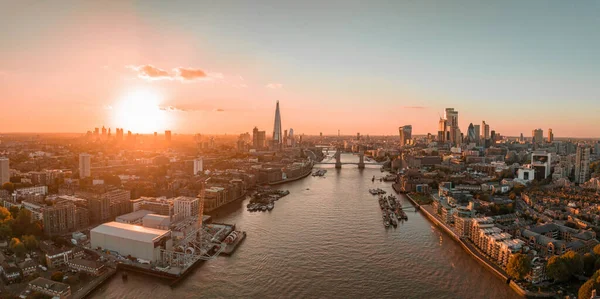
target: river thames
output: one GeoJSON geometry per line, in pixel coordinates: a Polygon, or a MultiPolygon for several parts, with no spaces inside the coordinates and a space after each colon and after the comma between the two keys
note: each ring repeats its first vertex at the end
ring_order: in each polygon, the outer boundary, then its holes
{"type": "MultiPolygon", "coordinates": [[[[391,183],[371,181],[372,176],[380,177],[384,175],[376,165],[360,170],[354,165],[344,165],[341,170],[334,169],[332,165],[323,165],[328,171],[324,177],[311,177],[281,185],[277,188],[291,191],[289,195],[277,201],[274,209],[269,212],[248,212],[245,208],[248,200],[231,203],[214,214],[213,222],[235,223],[238,228],[247,232],[247,237],[231,257],[221,257],[203,264],[177,286],[172,288],[160,280],[131,273],[125,282],[118,275],[92,294],[92,298],[332,298],[520,298],[502,281],[477,262],[454,241],[418,212],[408,212],[408,220],[394,228],[384,228],[377,198],[368,193],[369,188],[381,188],[393,194],[391,183]]],[[[344,153],[341,161],[357,161],[358,157],[344,153]]],[[[405,196],[400,196],[404,206],[412,206],[405,196]]]]}

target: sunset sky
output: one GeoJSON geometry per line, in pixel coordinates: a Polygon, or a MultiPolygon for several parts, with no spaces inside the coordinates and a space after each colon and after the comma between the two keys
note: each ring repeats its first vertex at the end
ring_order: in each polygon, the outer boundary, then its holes
{"type": "Polygon", "coordinates": [[[276,100],[280,101],[283,127],[299,134],[335,134],[339,128],[343,134],[397,134],[399,125],[413,124],[413,133],[436,133],[439,116],[447,106],[458,110],[461,129],[465,134],[470,121],[479,125],[483,119],[495,130],[504,135],[516,136],[521,132],[530,137],[533,128],[553,129],[555,136],[600,137],[600,1],[335,1],[58,1],[2,1],[0,9],[0,132],[84,132],[103,125],[144,133],[169,129],[177,133],[249,133],[255,125],[271,134],[276,100]]]}

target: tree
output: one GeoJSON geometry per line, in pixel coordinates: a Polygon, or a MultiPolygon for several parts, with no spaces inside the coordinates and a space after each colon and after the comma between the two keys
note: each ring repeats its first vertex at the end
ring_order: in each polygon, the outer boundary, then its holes
{"type": "Polygon", "coordinates": [[[552,256],[548,261],[546,270],[548,276],[556,281],[560,282],[564,282],[570,279],[571,275],[569,268],[565,263],[563,259],[559,256],[552,256]]]}
{"type": "Polygon", "coordinates": [[[584,273],[585,275],[589,276],[593,275],[595,268],[596,258],[593,254],[589,253],[585,253],[583,257],[584,273]]]}
{"type": "Polygon", "coordinates": [[[12,230],[10,225],[8,224],[0,224],[0,239],[6,240],[7,239],[11,237],[12,237],[12,230]]]}
{"type": "Polygon", "coordinates": [[[59,282],[62,282],[64,277],[64,273],[60,271],[56,271],[51,274],[51,280],[59,282]]]}
{"type": "Polygon", "coordinates": [[[561,258],[569,270],[570,276],[579,275],[583,273],[584,266],[582,256],[577,253],[574,251],[570,250],[561,256],[561,258]]]}
{"type": "Polygon", "coordinates": [[[596,245],[593,249],[593,253],[597,256],[595,257],[600,257],[600,244],[596,245]]]}
{"type": "Polygon", "coordinates": [[[16,218],[17,217],[19,212],[19,208],[16,206],[11,206],[9,210],[11,214],[12,218],[16,218]]]}
{"type": "Polygon", "coordinates": [[[596,289],[596,283],[595,281],[590,279],[591,280],[586,281],[580,288],[578,292],[578,298],[591,298],[592,291],[595,289],[596,289]]]}
{"type": "Polygon", "coordinates": [[[12,216],[9,210],[4,207],[0,207],[0,221],[3,222],[6,220],[12,219],[12,216]]]}
{"type": "Polygon", "coordinates": [[[29,250],[33,250],[39,247],[39,243],[36,237],[32,235],[25,235],[22,237],[22,241],[27,249],[29,250]]]}
{"type": "Polygon", "coordinates": [[[18,256],[20,257],[24,256],[24,255],[26,251],[25,245],[17,238],[12,238],[9,245],[10,249],[18,256]]]}
{"type": "Polygon", "coordinates": [[[11,248],[14,253],[19,257],[24,257],[27,250],[25,246],[22,242],[20,242],[13,247],[15,248],[11,248]]]}
{"type": "Polygon", "coordinates": [[[14,184],[10,182],[5,182],[7,183],[2,184],[1,189],[3,189],[11,193],[15,190],[15,188],[14,184]]]}
{"type": "Polygon", "coordinates": [[[593,290],[600,291],[600,271],[597,271],[593,276],[580,287],[578,294],[578,298],[591,298],[591,295],[593,290]]]}
{"type": "Polygon", "coordinates": [[[523,280],[528,273],[530,272],[531,268],[531,261],[528,256],[524,254],[519,253],[513,255],[510,259],[507,266],[507,273],[512,277],[517,280],[523,280]]]}

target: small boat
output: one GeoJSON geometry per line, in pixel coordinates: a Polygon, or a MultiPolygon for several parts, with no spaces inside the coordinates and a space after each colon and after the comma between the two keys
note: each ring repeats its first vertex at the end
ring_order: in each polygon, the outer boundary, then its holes
{"type": "Polygon", "coordinates": [[[375,180],[375,176],[373,176],[372,181],[373,183],[375,180]]]}
{"type": "Polygon", "coordinates": [[[274,207],[274,204],[273,203],[269,203],[267,206],[267,208],[270,212],[274,207]]]}

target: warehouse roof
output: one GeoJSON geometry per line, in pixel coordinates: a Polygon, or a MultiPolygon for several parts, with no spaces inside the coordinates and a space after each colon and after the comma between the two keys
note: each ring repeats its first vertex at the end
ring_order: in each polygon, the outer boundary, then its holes
{"type": "Polygon", "coordinates": [[[117,217],[117,221],[120,222],[126,221],[127,222],[131,222],[136,221],[140,219],[149,214],[155,213],[154,212],[147,210],[139,210],[137,211],[126,214],[121,215],[117,217]]]}
{"type": "Polygon", "coordinates": [[[142,242],[150,243],[159,238],[169,233],[170,232],[166,230],[154,229],[125,223],[113,222],[109,222],[98,226],[91,230],[92,233],[98,233],[122,238],[129,239],[142,242]]]}

